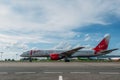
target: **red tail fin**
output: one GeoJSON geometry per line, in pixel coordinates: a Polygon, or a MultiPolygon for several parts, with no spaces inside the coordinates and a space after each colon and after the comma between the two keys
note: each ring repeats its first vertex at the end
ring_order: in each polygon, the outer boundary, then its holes
{"type": "Polygon", "coordinates": [[[102,41],[93,49],[97,52],[98,52],[102,50],[106,50],[108,47],[110,36],[111,35],[106,35],[102,41]]]}

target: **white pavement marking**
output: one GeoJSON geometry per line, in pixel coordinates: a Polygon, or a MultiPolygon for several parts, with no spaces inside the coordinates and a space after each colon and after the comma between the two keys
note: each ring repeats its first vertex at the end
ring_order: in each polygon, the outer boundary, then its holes
{"type": "Polygon", "coordinates": [[[0,72],[0,74],[8,74],[8,72],[0,72]]]}
{"type": "Polygon", "coordinates": [[[64,73],[62,72],[43,72],[46,73],[53,73],[51,74],[58,73],[64,73]]]}
{"type": "Polygon", "coordinates": [[[115,74],[113,75],[117,74],[120,74],[119,72],[99,72],[99,74],[115,74]]]}
{"type": "Polygon", "coordinates": [[[15,72],[15,74],[35,74],[37,72],[15,72]]]}
{"type": "Polygon", "coordinates": [[[90,72],[69,72],[72,74],[90,74],[90,72]]]}
{"type": "Polygon", "coordinates": [[[60,75],[59,78],[59,80],[63,80],[63,76],[60,75]]]}

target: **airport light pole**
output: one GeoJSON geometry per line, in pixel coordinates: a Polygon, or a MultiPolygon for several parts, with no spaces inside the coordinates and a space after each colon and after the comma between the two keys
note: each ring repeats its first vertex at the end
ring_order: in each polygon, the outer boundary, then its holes
{"type": "Polygon", "coordinates": [[[17,59],[18,53],[17,55],[16,53],[16,61],[17,59]]]}
{"type": "Polygon", "coordinates": [[[0,52],[1,54],[1,62],[2,60],[3,52],[0,52]]]}

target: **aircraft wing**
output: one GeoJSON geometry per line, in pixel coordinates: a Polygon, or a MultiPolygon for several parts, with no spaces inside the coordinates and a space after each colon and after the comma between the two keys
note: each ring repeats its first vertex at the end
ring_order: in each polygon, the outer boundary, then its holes
{"type": "Polygon", "coordinates": [[[114,49],[113,49],[101,51],[101,53],[105,53],[106,54],[116,50],[118,50],[118,48],[114,49]]]}
{"type": "Polygon", "coordinates": [[[76,52],[81,49],[85,47],[78,47],[73,49],[72,49],[61,53],[61,56],[65,57],[69,57],[76,52]]]}

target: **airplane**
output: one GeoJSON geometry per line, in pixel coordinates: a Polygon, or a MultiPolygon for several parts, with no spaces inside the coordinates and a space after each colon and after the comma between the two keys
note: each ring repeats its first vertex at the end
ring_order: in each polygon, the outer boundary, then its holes
{"type": "Polygon", "coordinates": [[[110,35],[108,35],[110,34],[106,35],[96,47],[88,50],[82,48],[86,48],[84,47],[79,47],[69,50],[31,50],[24,52],[19,56],[24,57],[28,57],[30,62],[32,62],[32,59],[30,58],[35,57],[50,57],[51,60],[57,60],[64,59],[65,62],[70,62],[70,58],[79,57],[87,57],[87,58],[91,57],[95,57],[107,54],[112,52],[113,51],[118,50],[118,48],[112,49],[107,50],[109,49],[107,49],[109,44],[110,35]]]}

